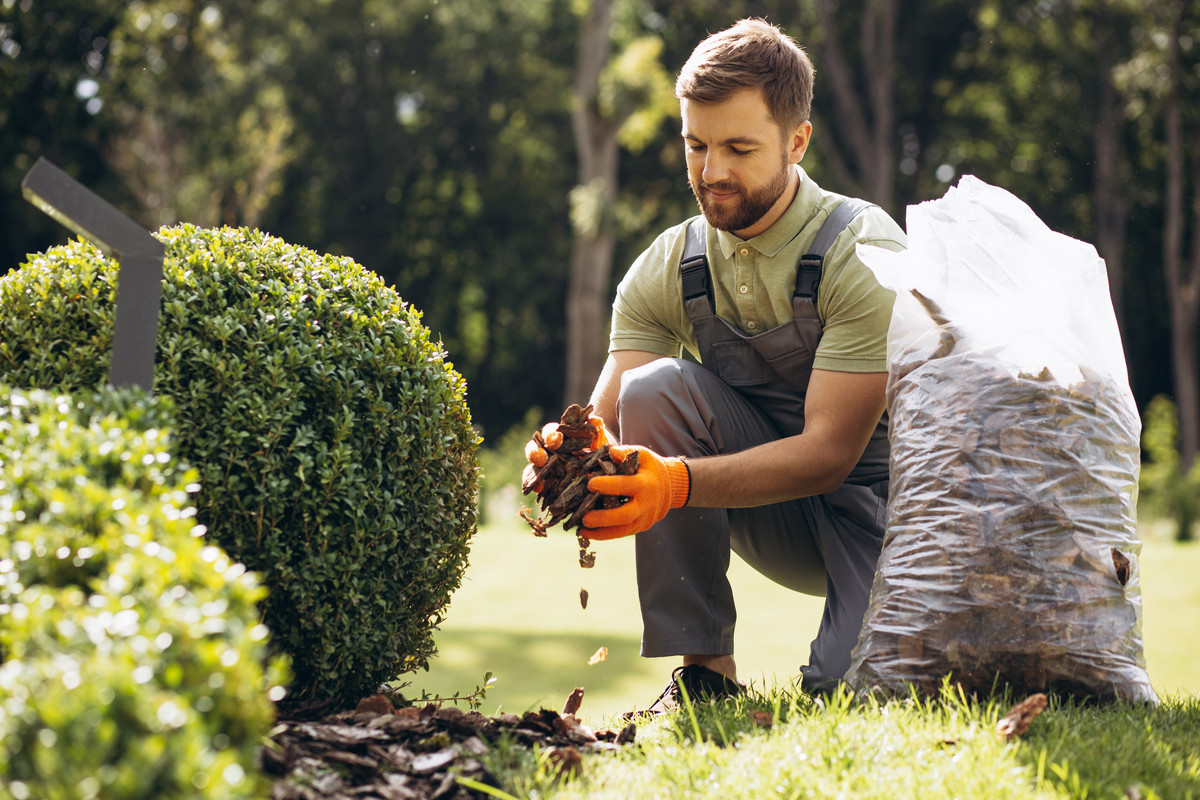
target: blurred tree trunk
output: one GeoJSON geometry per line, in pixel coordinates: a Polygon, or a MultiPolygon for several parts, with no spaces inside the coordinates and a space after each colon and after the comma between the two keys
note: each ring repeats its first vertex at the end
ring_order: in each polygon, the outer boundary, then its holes
{"type": "Polygon", "coordinates": [[[1093,184],[1098,253],[1106,262],[1110,291],[1118,326],[1123,332],[1127,330],[1124,309],[1124,273],[1123,250],[1126,239],[1126,220],[1129,209],[1125,186],[1119,178],[1119,137],[1124,121],[1124,109],[1118,104],[1114,80],[1116,43],[1109,0],[1099,0],[1097,12],[1096,37],[1098,92],[1099,101],[1095,129],[1093,184]]]}
{"type": "Polygon", "coordinates": [[[609,288],[615,241],[612,214],[618,192],[619,132],[621,121],[603,113],[599,100],[601,77],[611,51],[612,0],[593,0],[582,25],[575,71],[574,104],[572,112],[573,129],[578,155],[578,183],[571,196],[573,235],[567,302],[567,342],[564,405],[586,402],[606,357],[608,310],[610,306],[609,288]]]}
{"type": "Polygon", "coordinates": [[[814,146],[837,180],[836,191],[870,200],[891,213],[896,211],[895,183],[896,159],[893,145],[897,135],[895,121],[895,58],[898,0],[867,0],[860,22],[863,93],[855,84],[853,69],[838,38],[837,0],[816,0],[817,17],[824,35],[817,47],[819,69],[831,84],[836,127],[829,126],[814,111],[814,146]]]}
{"type": "Polygon", "coordinates": [[[1185,138],[1179,87],[1183,79],[1180,52],[1183,4],[1176,2],[1163,10],[1163,22],[1167,36],[1166,51],[1167,78],[1165,104],[1165,119],[1167,151],[1163,245],[1164,269],[1171,320],[1172,361],[1174,372],[1175,400],[1179,411],[1181,464],[1185,471],[1192,465],[1200,448],[1200,371],[1197,364],[1197,323],[1200,318],[1200,197],[1194,197],[1192,203],[1192,244],[1190,257],[1185,262],[1184,242],[1187,225],[1185,205],[1185,181],[1190,177],[1193,196],[1200,188],[1200,137],[1196,132],[1185,138]],[[1190,174],[1185,144],[1186,140],[1190,149],[1190,174]]]}

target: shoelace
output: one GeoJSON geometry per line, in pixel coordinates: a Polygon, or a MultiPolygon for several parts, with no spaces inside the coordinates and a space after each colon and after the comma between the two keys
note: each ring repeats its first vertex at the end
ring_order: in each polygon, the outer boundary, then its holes
{"type": "Polygon", "coordinates": [[[663,702],[668,695],[673,695],[678,692],[679,680],[679,675],[687,668],[687,664],[676,668],[672,672],[671,679],[664,689],[656,699],[646,710],[650,711],[663,702]]]}

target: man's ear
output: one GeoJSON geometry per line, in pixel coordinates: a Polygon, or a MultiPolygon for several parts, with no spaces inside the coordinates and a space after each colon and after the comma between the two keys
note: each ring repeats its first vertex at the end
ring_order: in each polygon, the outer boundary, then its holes
{"type": "Polygon", "coordinates": [[[788,137],[788,155],[790,164],[798,164],[803,159],[810,141],[812,130],[812,125],[810,121],[805,121],[791,131],[788,137]]]}

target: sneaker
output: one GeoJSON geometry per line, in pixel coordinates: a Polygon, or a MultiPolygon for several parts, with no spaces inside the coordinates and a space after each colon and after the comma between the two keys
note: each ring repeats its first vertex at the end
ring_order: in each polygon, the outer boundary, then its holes
{"type": "Polygon", "coordinates": [[[698,665],[684,665],[673,670],[671,680],[656,700],[646,710],[629,712],[623,716],[628,718],[641,714],[660,714],[683,703],[684,691],[691,702],[711,702],[740,695],[744,691],[741,684],[705,667],[698,665]]]}

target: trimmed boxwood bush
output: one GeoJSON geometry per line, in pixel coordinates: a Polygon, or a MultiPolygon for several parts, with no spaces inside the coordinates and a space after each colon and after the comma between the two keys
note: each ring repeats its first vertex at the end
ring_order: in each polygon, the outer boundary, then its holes
{"type": "MultiPolygon", "coordinates": [[[[154,390],[174,400],[178,456],[200,470],[199,517],[212,540],[264,578],[270,593],[261,608],[274,645],[291,656],[295,680],[292,697],[352,700],[417,667],[426,666],[434,650],[432,633],[465,569],[470,536],[476,531],[477,439],[465,400],[465,385],[411,307],[375,275],[348,258],[325,256],[248,229],[201,229],[186,225],[157,232],[167,249],[154,390]]],[[[87,242],[75,241],[38,255],[0,279],[0,382],[71,392],[103,384],[108,370],[117,267],[87,242]]]]}
{"type": "Polygon", "coordinates": [[[64,798],[248,798],[265,796],[266,782],[255,765],[256,752],[275,718],[270,696],[284,676],[282,662],[272,661],[264,673],[267,631],[258,618],[256,602],[265,592],[254,575],[202,539],[186,487],[196,478],[174,463],[159,407],[137,392],[103,396],[90,403],[39,393],[0,392],[0,736],[5,754],[0,760],[0,797],[45,800],[64,798]]]}

